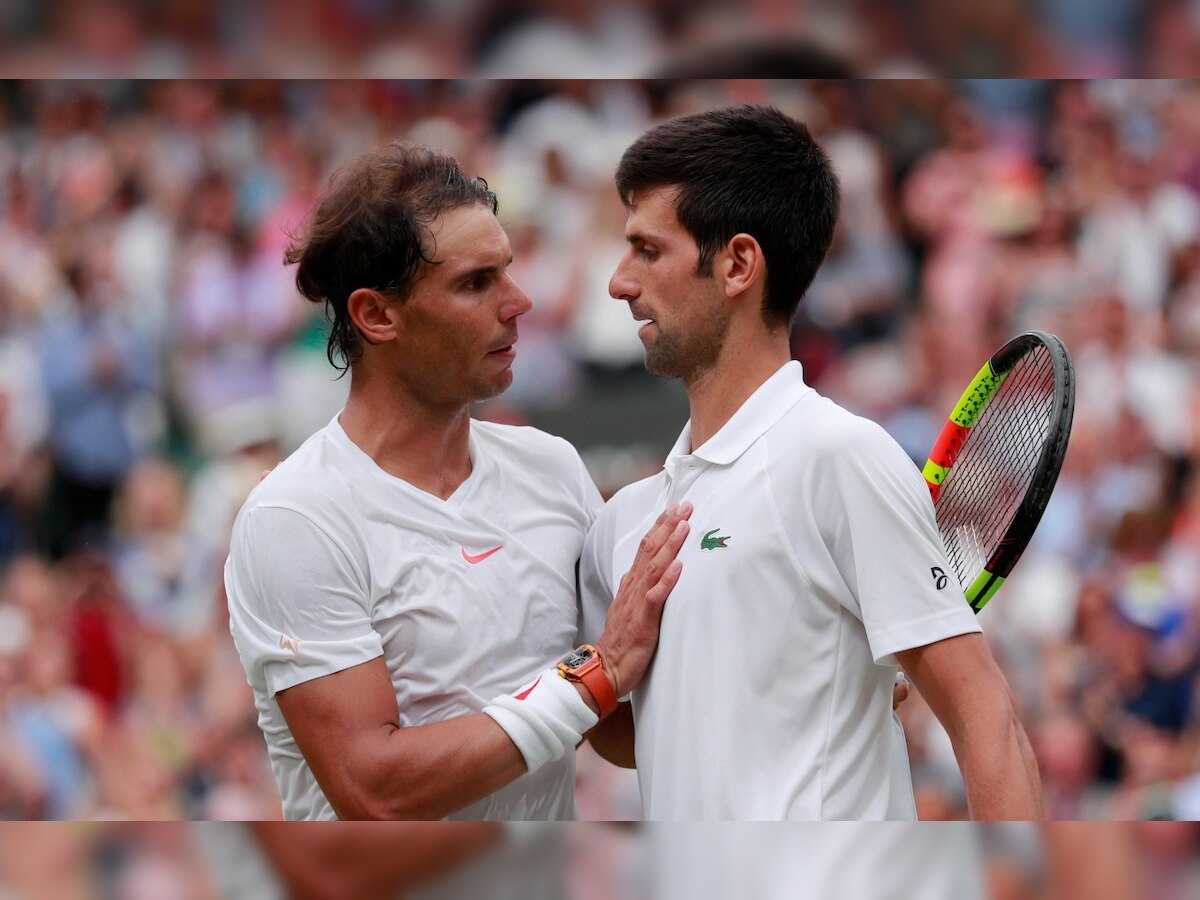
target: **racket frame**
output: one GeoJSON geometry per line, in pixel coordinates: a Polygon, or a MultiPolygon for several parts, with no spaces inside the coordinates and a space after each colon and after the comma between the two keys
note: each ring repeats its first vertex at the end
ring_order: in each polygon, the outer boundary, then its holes
{"type": "Polygon", "coordinates": [[[1043,514],[1061,469],[1073,420],[1075,375],[1069,352],[1057,336],[1042,331],[1029,331],[1018,335],[995,352],[974,377],[960,398],[935,442],[923,471],[936,508],[944,482],[969,441],[972,430],[990,401],[1019,361],[1040,346],[1047,348],[1053,368],[1054,390],[1049,427],[1029,488],[984,567],[963,593],[976,614],[990,601],[1022,555],[1043,514]]]}

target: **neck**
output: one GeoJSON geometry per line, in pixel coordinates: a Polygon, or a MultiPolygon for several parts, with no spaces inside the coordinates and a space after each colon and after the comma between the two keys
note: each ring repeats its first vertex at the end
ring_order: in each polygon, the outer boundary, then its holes
{"type": "Polygon", "coordinates": [[[791,358],[787,328],[777,330],[743,341],[732,335],[725,343],[715,364],[692,378],[684,380],[689,399],[691,423],[691,450],[695,450],[719,431],[754,392],[791,358]]]}
{"type": "Polygon", "coordinates": [[[466,405],[433,406],[420,402],[410,394],[369,375],[355,371],[352,375],[351,391],[345,407],[339,417],[339,422],[349,438],[386,472],[442,499],[448,498],[472,471],[469,449],[469,413],[466,405]]]}

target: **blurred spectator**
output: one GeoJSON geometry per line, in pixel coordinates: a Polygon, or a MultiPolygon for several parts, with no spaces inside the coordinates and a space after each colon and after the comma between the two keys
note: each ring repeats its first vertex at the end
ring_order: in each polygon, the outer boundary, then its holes
{"type": "Polygon", "coordinates": [[[1127,146],[1118,158],[1119,188],[1105,203],[1084,217],[1080,238],[1080,261],[1087,269],[1115,287],[1133,315],[1130,325],[1136,331],[1143,327],[1143,316],[1153,324],[1161,311],[1179,263],[1179,254],[1197,239],[1200,228],[1200,203],[1190,190],[1165,178],[1155,146],[1127,146]]]}
{"type": "MultiPolygon", "coordinates": [[[[954,77],[1183,77],[1194,74],[1198,26],[1189,0],[1045,0],[1017,4],[996,0],[963,4],[948,0],[910,0],[902,4],[863,0],[812,0],[791,4],[757,0],[733,4],[719,0],[685,4],[667,0],[598,4],[574,0],[420,2],[397,9],[385,3],[312,0],[245,5],[227,0],[201,4],[132,4],[111,0],[20,1],[6,4],[0,17],[0,70],[6,77],[277,78],[361,77],[394,78],[644,77],[674,58],[703,60],[709,71],[724,58],[721,51],[784,39],[801,39],[815,49],[806,55],[832,60],[834,67],[883,78],[939,73],[954,77]]],[[[796,72],[794,53],[773,56],[789,68],[785,74],[752,67],[748,77],[837,77],[826,64],[796,72]]]]}
{"type": "Polygon", "coordinates": [[[81,546],[96,543],[107,527],[111,501],[119,485],[143,449],[136,421],[138,401],[155,388],[154,349],[117,305],[111,271],[101,249],[71,265],[65,272],[70,290],[62,316],[54,316],[46,326],[42,350],[42,373],[47,389],[50,418],[50,446],[54,469],[46,508],[47,548],[56,559],[81,546]]]}
{"type": "Polygon", "coordinates": [[[23,749],[37,771],[35,782],[42,787],[41,807],[33,812],[32,818],[69,819],[85,815],[91,810],[92,774],[103,733],[102,713],[96,700],[71,683],[71,649],[64,635],[44,631],[33,635],[16,663],[22,674],[21,684],[9,700],[6,729],[23,749]]]}
{"type": "Polygon", "coordinates": [[[842,184],[842,204],[832,246],[802,304],[802,314],[823,330],[832,333],[840,350],[847,350],[861,342],[890,335],[897,326],[902,303],[909,286],[909,263],[896,231],[896,225],[887,192],[890,175],[885,160],[874,142],[854,120],[854,102],[845,86],[831,82],[816,108],[826,119],[812,124],[842,184]]]}
{"type": "MultiPolygon", "coordinates": [[[[1126,82],[962,85],[942,81],[704,82],[69,82],[0,84],[0,816],[272,818],[280,813],[252,703],[229,636],[221,576],[233,514],[264,472],[338,412],[347,386],[325,359],[323,318],[298,297],[278,250],[324,177],[344,156],[398,137],[436,142],[490,179],[515,251],[514,272],[537,306],[523,321],[514,389],[479,414],[540,424],[577,442],[605,495],[657,468],[687,414],[664,384],[646,375],[635,327],[606,285],[623,247],[624,210],[611,184],[612,162],[630,139],[663,115],[741,101],[776,103],[811,123],[835,161],[845,200],[837,243],[795,321],[792,345],[815,388],[883,424],[919,464],[964,383],[999,343],[1026,327],[1062,335],[1075,360],[1078,391],[1071,451],[1033,545],[982,622],[1012,686],[1042,765],[1050,814],[1067,818],[1195,817],[1200,809],[1200,673],[1200,390],[1200,118],[1195,85],[1126,82]]],[[[244,54],[287,4],[259,14],[219,4],[216,12],[161,12],[166,37],[132,64],[226,66],[212,33],[224,21],[249,28],[233,49],[244,54]]],[[[861,4],[754,5],[748,14],[775,22],[781,35],[808,21],[857,64],[856,39],[887,49],[896,66],[914,59],[907,22],[864,26],[861,4]]],[[[962,818],[965,804],[948,743],[918,696],[903,706],[920,812],[927,818],[962,818]]],[[[316,3],[293,23],[297,40],[321,26],[337,37],[313,65],[345,62],[348,37],[375,32],[402,56],[405,30],[368,4],[337,10],[316,3]]],[[[584,753],[578,795],[584,816],[637,818],[636,778],[584,753]]],[[[666,39],[700,35],[726,14],[656,2],[637,13],[600,13],[666,39]]],[[[447,36],[443,29],[509,13],[458,7],[429,13],[424,51],[463,61],[502,45],[447,36]]],[[[992,21],[991,66],[1026,65],[1012,41],[1029,28],[990,3],[947,24],[962,35],[992,21]]],[[[48,31],[82,41],[73,24],[29,4],[0,16],[0,34],[48,31]]],[[[112,34],[79,56],[79,66],[117,65],[99,52],[147,31],[117,17],[112,34]]],[[[946,4],[911,3],[914,22],[946,4]]],[[[33,40],[19,56],[49,54],[33,40]]]]}
{"type": "Polygon", "coordinates": [[[251,424],[273,417],[281,350],[303,319],[305,308],[281,264],[278,241],[264,242],[262,250],[256,249],[246,228],[238,225],[234,187],[223,175],[211,174],[202,179],[192,199],[193,226],[181,249],[175,328],[179,353],[174,361],[174,375],[193,437],[206,454],[223,453],[229,435],[235,435],[251,424]]]}
{"type": "Polygon", "coordinates": [[[123,484],[115,505],[113,553],[118,577],[126,600],[137,617],[148,625],[171,631],[179,618],[181,605],[180,592],[188,549],[182,529],[186,488],[181,475],[166,461],[148,458],[135,464],[123,484]]]}

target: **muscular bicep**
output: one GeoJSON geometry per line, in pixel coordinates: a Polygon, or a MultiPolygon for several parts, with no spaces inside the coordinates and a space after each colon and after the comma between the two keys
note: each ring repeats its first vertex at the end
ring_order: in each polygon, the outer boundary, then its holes
{"type": "Polygon", "coordinates": [[[367,662],[281,690],[276,695],[277,703],[298,746],[318,783],[335,811],[342,818],[358,807],[357,793],[362,789],[364,778],[363,768],[371,766],[376,747],[400,726],[398,708],[389,674],[381,656],[367,662]]]}
{"type": "Polygon", "coordinates": [[[952,738],[965,732],[966,723],[1012,716],[1013,703],[1009,686],[981,633],[969,633],[955,636],[923,646],[897,652],[896,656],[907,675],[952,738]]]}

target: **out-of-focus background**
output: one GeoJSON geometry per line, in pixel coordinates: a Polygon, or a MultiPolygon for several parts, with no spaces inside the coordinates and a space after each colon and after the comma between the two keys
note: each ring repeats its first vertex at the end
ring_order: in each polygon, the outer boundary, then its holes
{"type": "Polygon", "coordinates": [[[1200,70],[1200,3],[1195,0],[927,0],[457,0],[415,0],[401,5],[374,0],[272,0],[251,4],[228,0],[8,0],[0,11],[0,77],[20,77],[643,77],[682,65],[728,65],[727,50],[741,42],[802,43],[812,48],[803,58],[775,51],[761,66],[781,67],[849,66],[864,78],[936,73],[965,77],[1183,77],[1200,70]]]}
{"type": "MultiPolygon", "coordinates": [[[[807,122],[835,161],[845,200],[834,245],[794,324],[793,348],[815,388],[883,425],[920,463],[964,383],[1003,340],[1030,326],[1059,333],[1074,354],[1079,383],[1074,435],[1058,488],[1032,546],[982,622],[1014,690],[1041,766],[1049,815],[1062,818],[1200,819],[1200,477],[1200,381],[1200,85],[1170,82],[888,81],[859,82],[653,81],[175,82],[79,81],[0,83],[0,818],[233,819],[278,817],[279,804],[245,678],[228,634],[221,575],[232,517],[261,474],[335,414],[347,390],[325,358],[321,311],[300,298],[280,260],[288,228],[299,225],[332,166],[358,152],[399,137],[442,147],[495,187],[515,253],[513,274],[536,304],[523,321],[513,389],[478,415],[534,424],[575,441],[605,494],[656,470],[688,414],[679,387],[647,376],[628,307],[607,297],[606,282],[622,250],[623,212],[610,181],[616,158],[641,131],[671,114],[743,101],[772,103],[807,122]]],[[[963,818],[966,801],[947,739],[918,697],[903,706],[922,818],[963,818]]],[[[586,818],[637,818],[635,778],[583,752],[578,801],[586,818]]]]}
{"type": "MultiPolygon", "coordinates": [[[[537,866],[561,881],[555,900],[656,900],[669,894],[660,887],[687,884],[696,900],[722,900],[742,896],[788,897],[797,900],[826,900],[827,896],[804,875],[827,868],[830,855],[850,868],[864,857],[881,864],[856,883],[862,897],[940,900],[977,895],[975,885],[983,884],[986,900],[1070,900],[1086,895],[1103,900],[1192,900],[1200,889],[1200,834],[1195,823],[1131,823],[994,823],[912,824],[830,823],[669,825],[623,829],[596,823],[575,823],[544,831],[523,849],[509,836],[498,853],[537,853],[537,866]],[[901,885],[887,875],[887,853],[903,854],[918,847],[921,857],[892,860],[903,866],[937,865],[953,872],[953,878],[901,885]],[[1121,855],[1124,865],[1106,867],[1127,885],[1097,885],[1085,849],[1093,845],[1121,855]],[[695,878],[696,867],[717,878],[705,882],[695,878]],[[1086,894],[1075,886],[1090,885],[1086,894]]],[[[246,827],[236,823],[125,823],[0,823],[0,897],[58,900],[282,900],[280,881],[246,827]]],[[[479,895],[451,892],[448,886],[472,882],[471,860],[422,883],[437,897],[479,895]]],[[[418,828],[444,831],[448,823],[417,823],[418,828]]],[[[402,858],[407,848],[401,840],[392,851],[402,858]]],[[[390,823],[363,823],[377,831],[390,823]]],[[[426,834],[426,843],[436,846],[438,836],[426,834]]],[[[290,826],[328,829],[328,824],[290,826]]],[[[411,896],[427,896],[419,886],[411,896]]],[[[511,879],[523,881],[519,869],[511,879]]]]}

